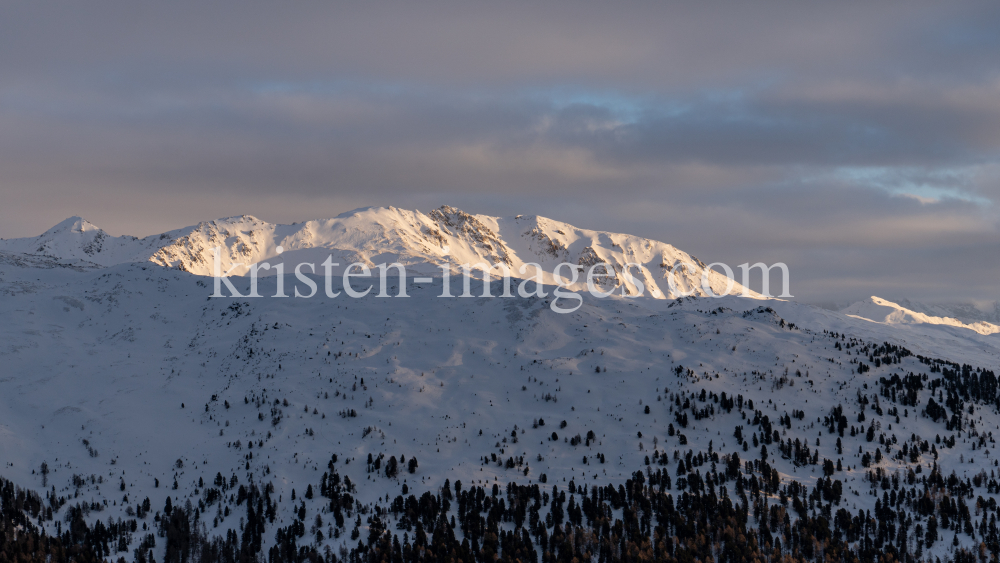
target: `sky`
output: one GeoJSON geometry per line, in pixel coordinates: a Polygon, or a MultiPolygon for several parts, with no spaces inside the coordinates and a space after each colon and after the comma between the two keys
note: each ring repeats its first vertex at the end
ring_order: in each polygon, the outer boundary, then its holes
{"type": "Polygon", "coordinates": [[[709,262],[785,262],[797,300],[830,305],[876,296],[932,301],[1000,300],[1000,4],[984,2],[525,2],[424,1],[420,2],[30,2],[5,2],[0,23],[0,238],[35,236],[72,214],[82,216],[113,234],[143,236],[220,217],[247,213],[280,224],[332,216],[363,206],[388,205],[425,211],[446,204],[487,215],[539,214],[589,229],[624,232],[668,242],[709,262]]]}

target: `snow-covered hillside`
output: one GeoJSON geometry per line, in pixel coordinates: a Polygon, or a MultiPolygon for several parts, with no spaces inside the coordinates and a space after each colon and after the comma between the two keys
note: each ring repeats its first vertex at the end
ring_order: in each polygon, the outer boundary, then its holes
{"type": "MultiPolygon", "coordinates": [[[[25,535],[32,527],[105,560],[225,560],[230,556],[264,560],[495,560],[632,560],[780,558],[861,560],[955,558],[956,546],[989,556],[1000,551],[996,517],[1000,475],[993,432],[1000,432],[996,367],[1000,362],[1000,336],[944,325],[882,323],[786,301],[740,298],[639,299],[586,296],[573,314],[555,314],[547,298],[440,298],[442,280],[407,284],[408,297],[211,299],[212,279],[149,261],[95,267],[100,261],[18,254],[8,245],[0,256],[0,468],[2,513],[25,535]],[[38,507],[27,494],[18,505],[14,485],[39,492],[38,507]]],[[[412,260],[473,255],[517,263],[546,255],[575,262],[588,247],[602,258],[632,256],[645,263],[685,258],[683,253],[643,239],[577,230],[541,218],[485,219],[444,212],[423,216],[398,210],[396,223],[380,223],[381,209],[325,222],[278,227],[257,239],[246,260],[272,257],[270,244],[310,257],[320,234],[368,261],[412,260]],[[418,234],[434,224],[445,242],[421,242],[418,234]]],[[[267,230],[248,217],[244,229],[200,227],[159,248],[193,249],[176,263],[196,264],[192,232],[248,241],[267,230]]],[[[274,294],[274,277],[260,280],[262,295],[274,294]]]]}
{"type": "MultiPolygon", "coordinates": [[[[649,296],[662,299],[682,295],[705,295],[701,280],[707,266],[696,258],[668,244],[629,235],[579,229],[568,224],[537,216],[494,217],[470,214],[447,206],[425,213],[388,207],[359,209],[331,219],[308,221],[291,225],[275,225],[247,215],[216,220],[141,239],[133,237],[112,237],[82,218],[70,218],[38,237],[0,241],[0,251],[38,254],[62,260],[83,260],[104,266],[146,261],[203,276],[213,276],[215,247],[220,249],[221,272],[244,276],[253,264],[266,261],[270,264],[286,263],[289,274],[298,263],[312,263],[320,272],[322,262],[331,256],[340,265],[332,271],[338,275],[350,263],[374,264],[400,262],[413,274],[440,275],[442,265],[459,274],[461,264],[503,264],[517,277],[533,276],[535,268],[520,269],[529,262],[541,265],[545,283],[556,283],[552,275],[557,265],[564,262],[589,267],[603,262],[612,266],[611,279],[600,279],[604,290],[615,288],[633,295],[640,293],[637,284],[624,273],[627,263],[632,278],[641,282],[649,296]],[[673,271],[678,292],[670,290],[667,272],[673,271]]],[[[716,293],[724,293],[729,285],[725,276],[708,269],[709,286],[716,293]]],[[[583,275],[571,288],[586,291],[586,279],[583,275]]],[[[743,287],[735,282],[729,292],[740,293],[743,287]]]]}

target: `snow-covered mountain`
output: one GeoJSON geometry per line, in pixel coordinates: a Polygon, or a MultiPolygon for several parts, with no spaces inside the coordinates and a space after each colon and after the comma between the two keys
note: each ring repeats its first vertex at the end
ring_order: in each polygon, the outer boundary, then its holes
{"type": "MultiPolygon", "coordinates": [[[[668,246],[620,235],[582,231],[540,218],[491,220],[443,210],[422,217],[407,211],[365,210],[323,223],[268,227],[250,218],[216,222],[171,237],[145,259],[99,267],[114,260],[107,240],[85,260],[65,240],[94,241],[96,230],[82,223],[48,239],[50,251],[8,240],[0,255],[0,478],[0,554],[9,549],[114,561],[294,561],[695,560],[947,560],[1000,554],[996,517],[1000,492],[995,436],[1000,431],[999,336],[923,320],[911,313],[853,316],[787,301],[740,298],[635,299],[585,296],[579,311],[554,314],[547,298],[440,298],[442,279],[406,285],[407,298],[211,298],[213,281],[191,271],[215,236],[240,260],[272,259],[278,244],[311,259],[315,249],[371,261],[412,260],[415,268],[446,256],[505,258],[515,265],[549,253],[577,263],[587,246],[603,259],[663,260],[668,246]],[[419,238],[434,224],[444,242],[419,238]]],[[[264,278],[260,294],[273,295],[277,279],[264,278]]]]}
{"type": "Polygon", "coordinates": [[[947,302],[931,304],[914,301],[907,299],[900,299],[897,304],[907,309],[933,316],[954,318],[968,324],[979,322],[985,322],[995,325],[1000,325],[1000,301],[986,302],[947,302]]]}
{"type": "MultiPolygon", "coordinates": [[[[350,263],[374,264],[399,262],[415,274],[441,275],[441,266],[448,266],[457,275],[460,264],[505,264],[515,276],[533,276],[534,268],[520,269],[529,262],[541,265],[545,283],[554,283],[553,270],[563,261],[587,267],[603,262],[612,265],[611,279],[599,279],[604,290],[616,288],[633,295],[639,293],[637,285],[622,271],[631,262],[630,275],[644,285],[646,293],[657,299],[676,297],[667,284],[668,271],[673,270],[680,294],[705,295],[701,280],[706,265],[693,256],[665,243],[623,234],[580,229],[568,224],[538,216],[495,217],[471,214],[446,206],[428,213],[392,208],[363,208],[330,219],[309,221],[288,225],[271,224],[251,216],[228,217],[144,238],[111,236],[78,216],[64,221],[38,237],[0,241],[0,251],[38,254],[62,260],[82,260],[103,266],[146,261],[203,276],[213,275],[215,247],[220,249],[221,271],[244,276],[253,264],[266,261],[270,264],[286,263],[288,274],[301,262],[319,265],[330,256],[341,266],[333,271],[338,274],[350,263]]],[[[726,292],[728,281],[722,274],[708,270],[709,286],[717,293],[726,292]]],[[[571,288],[586,290],[585,275],[571,288]]],[[[743,287],[736,282],[730,292],[740,293],[743,287]]]]}
{"type": "Polygon", "coordinates": [[[124,263],[145,261],[161,247],[171,242],[170,233],[142,239],[128,236],[118,237],[111,236],[95,225],[80,217],[71,217],[56,225],[41,235],[34,237],[4,240],[0,238],[0,252],[39,255],[64,261],[83,261],[104,267],[124,263]]]}
{"type": "Polygon", "coordinates": [[[982,321],[967,323],[955,318],[935,316],[911,310],[903,306],[878,297],[873,296],[866,300],[855,303],[845,308],[841,312],[847,315],[886,324],[912,325],[925,324],[946,326],[975,331],[980,334],[987,335],[1000,333],[1000,326],[982,321]]]}

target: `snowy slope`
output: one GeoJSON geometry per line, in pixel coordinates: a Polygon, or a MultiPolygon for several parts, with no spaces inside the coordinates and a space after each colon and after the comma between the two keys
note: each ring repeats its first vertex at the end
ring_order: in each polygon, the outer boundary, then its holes
{"type": "MultiPolygon", "coordinates": [[[[302,499],[306,486],[317,488],[333,453],[340,457],[335,469],[357,484],[358,509],[383,505],[406,485],[412,494],[437,491],[446,478],[470,485],[537,483],[544,473],[549,486],[622,484],[655,452],[671,456],[670,473],[685,451],[735,452],[752,459],[756,445],[747,452],[732,435],[737,425],[756,438],[758,431],[740,411],[714,411],[709,420],[695,421],[671,437],[666,426],[678,424],[679,402],[702,390],[745,397],[774,419],[804,408],[806,420],[792,419],[784,437],[816,441],[817,421],[840,403],[850,409],[862,395],[875,402],[879,377],[927,370],[913,355],[877,368],[860,348],[889,341],[920,354],[981,366],[996,366],[1000,355],[994,339],[967,331],[973,339],[959,341],[949,332],[914,333],[794,303],[736,298],[674,300],[588,299],[574,315],[553,314],[545,299],[439,298],[441,286],[410,284],[406,298],[320,299],[211,299],[208,279],[143,263],[93,269],[0,262],[0,273],[7,284],[35,279],[33,286],[0,299],[0,374],[0,452],[4,478],[43,491],[42,462],[50,469],[44,483],[72,502],[95,502],[90,519],[129,518],[128,512],[148,496],[156,513],[170,496],[175,506],[203,501],[216,474],[275,487],[275,497],[284,499],[263,548],[274,543],[274,528],[292,523],[302,502],[310,519],[325,512],[323,499],[302,499]],[[366,470],[367,454],[419,459],[417,471],[392,478],[366,470]],[[595,431],[594,443],[570,445],[569,438],[595,431]],[[516,468],[503,467],[503,460],[517,457],[516,468]]],[[[862,435],[845,437],[844,455],[835,452],[834,439],[821,429],[820,459],[842,459],[847,509],[873,509],[859,449],[875,451],[862,435]]],[[[963,480],[994,464],[993,441],[978,449],[960,433],[955,453],[936,460],[945,475],[954,470],[963,480]]],[[[884,435],[948,436],[942,424],[911,414],[899,419],[885,398],[885,411],[858,426],[878,422],[884,435]]],[[[783,478],[814,486],[822,476],[821,468],[780,458],[772,445],[772,462],[783,478]]],[[[239,528],[239,518],[223,512],[235,503],[208,502],[203,518],[212,534],[239,528]]],[[[929,453],[914,463],[890,459],[884,445],[884,470],[932,467],[929,453]]],[[[976,410],[976,428],[1000,427],[1000,413],[985,407],[976,410]]],[[[320,545],[349,547],[350,521],[338,539],[329,526],[320,545]]]]}
{"type": "Polygon", "coordinates": [[[982,321],[966,323],[954,318],[934,316],[914,311],[876,296],[851,305],[840,311],[847,315],[885,324],[906,324],[913,325],[922,324],[939,325],[970,330],[983,335],[988,335],[1000,333],[1000,326],[982,321]]]}
{"type": "MultiPolygon", "coordinates": [[[[539,263],[545,283],[556,283],[552,275],[556,266],[564,261],[587,268],[603,262],[613,267],[610,278],[597,280],[602,290],[615,289],[633,295],[640,293],[636,283],[622,272],[632,262],[631,275],[644,285],[644,292],[656,298],[673,297],[677,294],[705,295],[701,280],[706,264],[668,244],[628,235],[580,229],[567,224],[535,215],[503,218],[469,214],[446,206],[426,214],[392,207],[359,209],[331,219],[310,221],[289,225],[275,225],[247,215],[215,220],[143,239],[110,236],[85,220],[76,217],[66,220],[39,237],[0,241],[0,251],[40,254],[63,260],[84,260],[104,266],[145,261],[205,276],[213,275],[215,247],[220,249],[220,269],[233,275],[246,275],[251,265],[265,261],[270,264],[287,263],[286,271],[289,275],[299,263],[312,263],[319,272],[323,261],[331,256],[340,265],[332,271],[338,276],[348,264],[358,262],[368,265],[399,262],[415,274],[441,275],[442,265],[457,274],[461,264],[504,264],[517,277],[533,277],[535,269],[524,264],[539,263]],[[677,292],[671,291],[666,277],[671,269],[675,270],[677,292]]],[[[724,276],[710,269],[707,275],[713,292],[724,293],[729,285],[724,276]]],[[[570,287],[579,290],[586,290],[586,275],[570,287]]],[[[736,282],[730,292],[739,293],[743,287],[736,282]]]]}
{"type": "Polygon", "coordinates": [[[943,317],[950,317],[971,324],[981,321],[1000,326],[1000,301],[988,302],[948,302],[931,304],[913,301],[906,299],[900,299],[897,304],[907,309],[932,316],[943,317]]]}
{"type": "MultiPolygon", "coordinates": [[[[967,482],[975,511],[974,532],[947,530],[942,516],[942,540],[953,539],[959,546],[977,546],[1000,499],[994,431],[1000,431],[995,387],[1000,341],[995,333],[937,321],[876,298],[846,314],[786,301],[729,297],[670,299],[583,296],[583,306],[572,314],[554,314],[550,298],[441,298],[443,279],[406,285],[408,297],[212,298],[212,280],[197,272],[210,245],[225,244],[230,261],[322,261],[327,254],[344,261],[399,261],[432,274],[442,264],[481,259],[515,266],[534,260],[548,268],[563,260],[645,263],[649,280],[657,280],[659,264],[690,258],[671,246],[624,235],[587,231],[538,217],[479,218],[446,208],[426,215],[393,209],[362,210],[323,222],[272,226],[246,216],[175,232],[145,260],[137,248],[154,249],[153,238],[113,243],[104,238],[100,251],[84,252],[97,231],[81,221],[48,232],[46,252],[41,242],[7,241],[0,252],[0,477],[66,502],[57,504],[53,519],[38,519],[50,534],[66,529],[74,505],[85,509],[87,522],[137,521],[137,531],[121,540],[126,558],[153,532],[169,500],[175,508],[189,504],[208,534],[242,533],[247,506],[234,497],[239,486],[273,487],[274,521],[267,521],[260,557],[276,544],[279,529],[306,526],[298,545],[345,554],[367,536],[373,515],[379,515],[393,532],[408,525],[395,513],[386,513],[392,498],[405,494],[439,494],[446,481],[466,488],[509,484],[561,489],[628,484],[637,470],[651,476],[663,470],[675,483],[665,491],[680,503],[687,483],[716,470],[696,460],[735,454],[748,463],[740,479],[763,478],[762,466],[785,492],[795,483],[814,489],[824,482],[825,460],[844,494],[824,510],[879,513],[891,488],[908,550],[947,560],[955,552],[951,540],[928,546],[915,530],[928,529],[931,520],[915,500],[926,493],[939,504],[967,482]],[[303,498],[308,488],[319,490],[323,474],[351,479],[355,503],[337,527],[326,498],[303,498]],[[948,488],[921,489],[921,477],[956,475],[948,488]],[[385,475],[389,458],[418,459],[412,473],[404,465],[396,476],[385,475]],[[844,434],[825,427],[837,406],[843,409],[844,434]],[[234,485],[219,498],[215,479],[234,485]],[[719,398],[740,398],[738,409],[719,398]],[[149,498],[151,512],[135,513],[149,498]]],[[[717,486],[737,503],[747,501],[732,481],[717,486]]],[[[750,503],[757,508],[762,499],[777,507],[781,497],[774,490],[750,503]]],[[[259,280],[261,295],[274,295],[274,277],[259,280]]],[[[162,561],[166,539],[157,535],[154,553],[162,561]]],[[[241,294],[250,282],[242,277],[233,281],[241,294]]],[[[451,279],[453,296],[461,293],[461,280],[451,279]]],[[[626,519],[621,507],[610,511],[611,519],[626,519]]]]}

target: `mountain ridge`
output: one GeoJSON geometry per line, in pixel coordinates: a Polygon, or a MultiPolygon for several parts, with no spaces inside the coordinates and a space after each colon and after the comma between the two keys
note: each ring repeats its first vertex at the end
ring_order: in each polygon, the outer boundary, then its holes
{"type": "Polygon", "coordinates": [[[990,335],[1000,333],[1000,326],[984,321],[977,321],[968,323],[956,318],[933,315],[913,310],[883,298],[873,296],[867,299],[857,302],[839,311],[849,316],[889,325],[904,325],[925,324],[942,325],[971,330],[982,335],[990,335]]]}
{"type": "MultiPolygon", "coordinates": [[[[128,236],[114,237],[80,217],[69,218],[37,237],[0,240],[0,251],[39,254],[65,260],[84,260],[104,267],[129,262],[149,262],[203,276],[214,275],[214,248],[219,248],[220,272],[245,276],[253,263],[287,263],[286,275],[302,262],[317,265],[330,255],[339,263],[338,275],[350,263],[359,262],[371,267],[380,262],[399,262],[419,274],[440,274],[442,266],[460,274],[460,264],[504,264],[514,277],[533,276],[533,270],[519,271],[529,263],[540,264],[544,283],[557,283],[552,271],[563,261],[587,268],[604,262],[612,266],[608,279],[597,279],[602,290],[617,289],[628,295],[640,294],[644,288],[653,298],[673,298],[684,294],[707,296],[700,280],[705,275],[713,292],[722,294],[730,284],[725,276],[707,268],[703,261],[669,244],[627,234],[583,229],[535,214],[500,217],[470,214],[447,205],[425,213],[391,207],[364,207],[331,218],[306,221],[286,225],[269,223],[251,215],[239,215],[212,220],[140,239],[128,236]],[[677,290],[670,290],[668,276],[674,270],[677,290]],[[624,272],[631,263],[630,275],[624,272]]],[[[584,291],[587,287],[585,274],[569,288],[584,291]]],[[[734,280],[730,291],[740,293],[742,286],[734,280]]]]}

